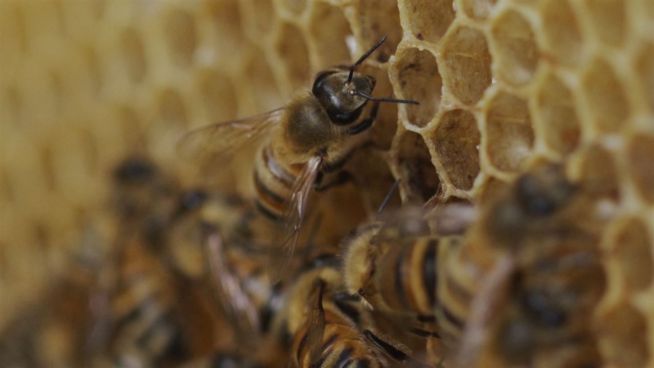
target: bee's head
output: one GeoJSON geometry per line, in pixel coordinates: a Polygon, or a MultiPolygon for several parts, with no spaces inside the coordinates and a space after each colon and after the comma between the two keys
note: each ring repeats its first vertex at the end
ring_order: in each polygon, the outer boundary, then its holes
{"type": "Polygon", "coordinates": [[[335,124],[342,125],[346,125],[355,121],[360,115],[363,108],[368,101],[367,95],[371,95],[376,83],[374,77],[356,72],[352,73],[351,81],[349,78],[350,72],[336,69],[320,72],[316,77],[313,85],[312,92],[318,99],[327,112],[330,118],[335,124]]]}
{"type": "Polygon", "coordinates": [[[515,184],[516,189],[514,194],[518,203],[526,215],[534,217],[546,217],[551,215],[568,204],[577,191],[577,186],[568,181],[561,166],[552,164],[540,168],[519,178],[515,184]]]}
{"type": "Polygon", "coordinates": [[[158,169],[154,163],[144,158],[138,157],[128,157],[119,164],[113,171],[113,177],[115,182],[119,185],[136,185],[149,182],[159,174],[158,169]]]}
{"type": "Polygon", "coordinates": [[[325,109],[333,123],[339,125],[347,125],[354,122],[360,115],[367,101],[395,103],[408,103],[417,104],[416,101],[387,98],[376,98],[371,95],[377,81],[372,76],[357,72],[356,68],[378,48],[382,45],[386,38],[384,37],[367,51],[352,65],[323,71],[316,76],[312,89],[313,94],[325,109]]]}

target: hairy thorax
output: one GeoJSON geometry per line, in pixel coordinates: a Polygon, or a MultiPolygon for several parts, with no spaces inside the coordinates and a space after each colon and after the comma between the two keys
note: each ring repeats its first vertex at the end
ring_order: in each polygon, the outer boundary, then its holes
{"type": "Polygon", "coordinates": [[[314,97],[310,96],[304,96],[292,102],[289,105],[285,113],[285,123],[287,124],[286,135],[286,142],[294,152],[312,155],[313,156],[320,150],[324,150],[336,140],[339,135],[333,127],[327,114],[324,109],[314,97]]]}

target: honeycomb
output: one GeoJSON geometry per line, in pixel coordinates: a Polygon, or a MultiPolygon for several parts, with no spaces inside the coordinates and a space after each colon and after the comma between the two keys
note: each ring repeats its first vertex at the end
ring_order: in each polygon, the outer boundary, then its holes
{"type": "MultiPolygon", "coordinates": [[[[108,170],[120,157],[132,152],[148,154],[177,172],[182,181],[198,177],[192,165],[180,161],[174,146],[181,133],[199,125],[265,111],[282,105],[297,91],[308,86],[314,73],[328,66],[350,62],[385,34],[389,39],[364,70],[378,78],[376,94],[419,100],[420,105],[384,106],[373,130],[372,171],[383,187],[372,190],[368,202],[377,203],[394,179],[401,179],[400,191],[403,201],[424,201],[435,195],[483,202],[493,197],[501,185],[541,160],[563,161],[579,182],[590,183],[597,196],[610,202],[617,212],[602,234],[601,247],[608,276],[608,289],[597,309],[597,337],[605,364],[617,367],[654,366],[654,38],[654,3],[650,0],[317,0],[78,1],[70,0],[36,1],[0,1],[0,199],[2,219],[0,223],[0,327],[47,288],[47,280],[61,272],[107,205],[108,170]]],[[[250,191],[247,172],[228,183],[250,191]]],[[[233,164],[235,170],[247,163],[247,155],[233,164]]]]}

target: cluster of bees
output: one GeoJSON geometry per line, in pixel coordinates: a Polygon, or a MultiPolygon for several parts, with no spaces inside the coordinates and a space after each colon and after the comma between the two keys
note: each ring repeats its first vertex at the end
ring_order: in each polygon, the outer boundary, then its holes
{"type": "Polygon", "coordinates": [[[479,205],[433,201],[390,208],[385,200],[376,215],[356,228],[338,244],[322,244],[313,236],[321,225],[319,217],[310,222],[309,197],[314,189],[325,190],[349,179],[342,166],[363,141],[381,103],[418,103],[389,97],[373,97],[374,79],[355,70],[382,43],[383,39],[352,65],[327,70],[317,75],[311,93],[300,97],[284,108],[253,118],[217,124],[191,133],[181,141],[181,150],[209,163],[224,159],[233,149],[263,136],[253,167],[256,198],[250,200],[215,190],[182,188],[155,164],[138,156],[126,159],[114,170],[113,227],[108,253],[77,269],[38,307],[41,319],[24,316],[7,330],[13,332],[17,346],[3,348],[27,365],[64,366],[356,367],[517,366],[597,366],[601,362],[592,332],[592,312],[606,285],[597,245],[605,214],[595,208],[597,200],[587,188],[568,179],[561,165],[540,163],[505,188],[493,201],[479,205]]]}

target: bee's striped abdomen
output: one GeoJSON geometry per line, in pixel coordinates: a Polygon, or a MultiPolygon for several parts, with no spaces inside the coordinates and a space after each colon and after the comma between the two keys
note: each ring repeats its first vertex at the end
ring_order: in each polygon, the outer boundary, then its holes
{"type": "Polygon", "coordinates": [[[431,237],[421,237],[404,244],[388,244],[389,249],[379,261],[379,273],[376,279],[377,287],[385,304],[392,309],[412,313],[421,317],[428,317],[432,316],[437,303],[438,265],[439,242],[437,238],[431,237]]]}
{"type": "Polygon", "coordinates": [[[256,205],[262,214],[274,221],[283,221],[287,205],[291,197],[294,184],[302,168],[302,165],[285,165],[285,163],[277,159],[273,149],[270,145],[266,145],[260,150],[255,163],[254,178],[254,182],[257,193],[256,205]]]}

